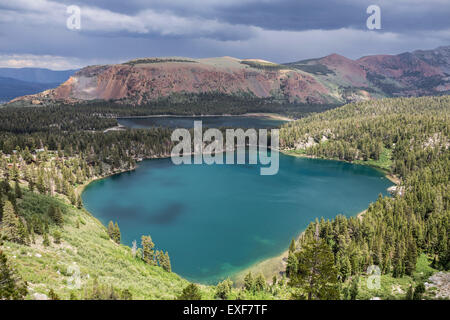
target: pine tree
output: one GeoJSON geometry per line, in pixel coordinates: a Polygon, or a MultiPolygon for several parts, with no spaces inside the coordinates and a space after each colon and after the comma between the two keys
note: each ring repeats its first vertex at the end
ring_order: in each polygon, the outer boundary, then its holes
{"type": "Polygon", "coordinates": [[[113,221],[110,221],[108,224],[107,232],[109,236],[112,240],[118,244],[120,244],[121,238],[120,228],[119,227],[117,221],[114,225],[113,221]]]}
{"type": "Polygon", "coordinates": [[[351,274],[351,264],[348,255],[344,254],[340,255],[339,256],[339,267],[340,265],[339,272],[340,278],[343,283],[351,274]]]}
{"type": "Polygon", "coordinates": [[[48,210],[48,214],[52,221],[58,225],[60,227],[62,227],[64,222],[61,210],[58,206],[50,205],[49,209],[48,210]]]}
{"type": "Polygon", "coordinates": [[[275,286],[277,283],[277,277],[274,275],[272,279],[272,286],[275,286]]]}
{"type": "Polygon", "coordinates": [[[298,269],[298,260],[296,256],[293,252],[289,251],[286,268],[286,276],[289,277],[296,274],[298,269]]]}
{"type": "Polygon", "coordinates": [[[38,193],[45,194],[46,192],[46,187],[45,187],[43,174],[40,172],[38,176],[38,178],[36,184],[37,190],[40,192],[38,193]]]}
{"type": "Polygon", "coordinates": [[[300,288],[308,300],[316,299],[323,300],[331,300],[339,298],[337,271],[334,262],[334,256],[330,248],[326,242],[316,236],[316,240],[311,241],[303,245],[301,250],[296,254],[299,262],[298,266],[298,270],[296,274],[291,276],[290,285],[300,288]]]}
{"type": "Polygon", "coordinates": [[[169,255],[167,251],[166,251],[164,255],[164,259],[165,265],[164,263],[163,269],[168,272],[171,272],[171,264],[169,255]]]}
{"type": "Polygon", "coordinates": [[[22,244],[28,245],[29,243],[29,234],[27,229],[24,223],[21,218],[18,218],[19,223],[18,226],[18,242],[22,244]]]}
{"type": "Polygon", "coordinates": [[[13,206],[13,207],[16,211],[17,205],[17,199],[13,193],[9,193],[7,196],[9,202],[10,201],[13,206]]]}
{"type": "Polygon", "coordinates": [[[3,235],[10,241],[16,242],[20,242],[22,241],[20,232],[19,227],[20,229],[20,221],[16,214],[15,214],[13,206],[10,201],[6,201],[3,209],[2,230],[3,235]]]}
{"type": "Polygon", "coordinates": [[[425,285],[422,283],[420,283],[415,287],[413,296],[413,300],[421,300],[425,291],[425,285]]]}
{"type": "Polygon", "coordinates": [[[359,288],[358,283],[359,285],[359,279],[358,277],[354,277],[352,280],[349,292],[350,297],[350,300],[356,300],[356,298],[358,294],[359,288]]]}
{"type": "Polygon", "coordinates": [[[295,239],[292,239],[289,247],[289,253],[294,253],[296,249],[296,244],[295,239]]]}
{"type": "Polygon", "coordinates": [[[155,253],[155,255],[157,262],[161,268],[164,268],[165,264],[165,259],[164,252],[161,250],[156,250],[155,253]]]}
{"type": "Polygon", "coordinates": [[[0,250],[0,300],[6,299],[7,300],[16,300],[23,299],[27,294],[27,283],[22,281],[19,277],[15,275],[12,269],[8,264],[7,258],[5,254],[0,250]]]}
{"type": "Polygon", "coordinates": [[[405,299],[406,300],[413,300],[414,295],[414,291],[413,286],[411,283],[406,294],[405,299]]]}
{"type": "Polygon", "coordinates": [[[199,288],[196,284],[192,283],[183,289],[182,293],[178,298],[178,300],[201,300],[202,296],[199,288]]]}
{"type": "Polygon", "coordinates": [[[407,251],[404,264],[405,266],[405,272],[406,274],[411,276],[416,267],[417,257],[417,249],[416,245],[414,241],[410,241],[407,251]]]}
{"type": "Polygon", "coordinates": [[[82,200],[80,196],[77,196],[77,208],[80,209],[82,208],[83,204],[82,205],[82,200]]]}
{"type": "Polygon", "coordinates": [[[215,298],[218,299],[226,300],[229,298],[232,291],[232,288],[233,282],[228,278],[218,283],[215,289],[215,298]]]}
{"type": "Polygon", "coordinates": [[[110,239],[114,239],[115,228],[114,225],[113,221],[110,221],[108,224],[107,232],[110,238],[110,239]]]}
{"type": "Polygon", "coordinates": [[[404,261],[401,246],[398,242],[394,253],[393,264],[393,277],[398,278],[402,277],[404,274],[405,269],[404,266],[404,261]]]}
{"type": "Polygon", "coordinates": [[[121,234],[117,221],[114,226],[113,236],[113,240],[118,244],[120,244],[121,238],[121,234]]]}
{"type": "Polygon", "coordinates": [[[255,287],[255,282],[253,276],[251,272],[249,272],[244,278],[244,289],[248,291],[254,291],[255,287]]]}
{"type": "Polygon", "coordinates": [[[77,199],[74,191],[73,190],[72,188],[70,192],[69,190],[69,194],[68,196],[71,203],[71,204],[75,206],[76,204],[77,199]]]}
{"type": "Polygon", "coordinates": [[[265,291],[266,287],[266,281],[264,275],[261,273],[260,272],[256,278],[255,277],[254,286],[256,291],[265,291]]]}
{"type": "Polygon", "coordinates": [[[155,259],[154,252],[153,247],[154,249],[154,243],[153,243],[150,235],[148,236],[143,236],[141,237],[141,241],[143,260],[147,263],[153,265],[155,264],[155,259]]]}
{"type": "Polygon", "coordinates": [[[23,196],[22,191],[19,184],[17,180],[15,182],[15,197],[20,199],[23,196]]]}
{"type": "Polygon", "coordinates": [[[43,223],[39,216],[37,215],[33,215],[31,219],[32,226],[34,231],[36,234],[41,235],[44,233],[44,228],[43,223]]]}

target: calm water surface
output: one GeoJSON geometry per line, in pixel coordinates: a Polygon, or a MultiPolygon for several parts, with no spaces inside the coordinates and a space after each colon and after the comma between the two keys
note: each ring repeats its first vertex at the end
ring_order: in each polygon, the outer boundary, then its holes
{"type": "Polygon", "coordinates": [[[105,225],[111,220],[118,221],[122,234],[123,243],[129,245],[136,239],[139,244],[141,235],[150,234],[158,249],[168,250],[171,258],[173,270],[189,280],[205,283],[215,283],[219,280],[232,275],[259,261],[279,254],[287,248],[292,238],[297,236],[314,218],[332,218],[339,214],[354,215],[363,210],[381,194],[387,194],[386,189],[393,184],[379,172],[369,167],[334,161],[298,158],[280,154],[280,169],[278,174],[273,176],[259,176],[259,165],[173,165],[170,159],[147,160],[140,163],[137,170],[113,176],[90,184],[82,195],[85,207],[105,225]]]}
{"type": "Polygon", "coordinates": [[[156,117],[134,118],[119,118],[118,121],[123,126],[131,128],[145,128],[158,127],[181,128],[192,128],[195,120],[202,120],[203,127],[218,128],[222,127],[243,128],[274,128],[280,126],[287,121],[273,119],[268,117],[232,116],[208,116],[206,117],[156,117]]]}

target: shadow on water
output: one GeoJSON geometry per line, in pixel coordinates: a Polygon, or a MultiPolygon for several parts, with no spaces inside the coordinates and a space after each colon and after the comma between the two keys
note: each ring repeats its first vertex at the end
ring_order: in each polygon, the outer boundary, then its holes
{"type": "Polygon", "coordinates": [[[173,203],[160,210],[158,210],[155,212],[150,213],[148,217],[147,216],[146,221],[152,224],[163,224],[167,225],[173,223],[177,218],[179,216],[183,213],[183,209],[186,207],[181,204],[182,203],[173,203]]]}

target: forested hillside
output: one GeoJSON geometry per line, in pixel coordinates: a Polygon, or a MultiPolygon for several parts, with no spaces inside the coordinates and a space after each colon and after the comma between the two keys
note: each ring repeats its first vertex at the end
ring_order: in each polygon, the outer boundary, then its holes
{"type": "Polygon", "coordinates": [[[287,271],[293,285],[299,288],[299,296],[314,298],[325,298],[327,290],[310,292],[305,279],[308,269],[304,267],[313,256],[322,254],[323,261],[332,261],[335,267],[329,265],[325,272],[333,275],[327,285],[332,287],[363,274],[371,264],[378,266],[383,274],[399,278],[405,275],[412,276],[415,271],[418,257],[424,253],[432,262],[432,267],[441,270],[450,270],[450,235],[449,180],[450,158],[449,142],[450,114],[450,96],[434,97],[387,99],[350,105],[286,124],[280,134],[284,148],[293,154],[353,161],[363,161],[382,168],[402,179],[393,197],[380,198],[368,208],[362,219],[339,216],[330,221],[320,220],[311,223],[297,244],[292,246],[288,262],[287,271]]]}
{"type": "MultiPolygon", "coordinates": [[[[24,130],[32,130],[39,124],[43,126],[47,123],[54,124],[54,126],[67,129],[66,125],[69,120],[71,124],[70,130],[81,129],[87,120],[90,124],[94,120],[108,119],[103,121],[106,126],[110,125],[116,117],[160,115],[207,115],[257,113],[279,113],[287,115],[293,118],[300,118],[311,114],[325,111],[337,107],[337,104],[290,103],[271,98],[256,98],[248,95],[238,96],[233,96],[217,93],[185,94],[175,94],[150,102],[139,105],[127,105],[110,101],[86,101],[75,104],[52,104],[44,108],[38,105],[33,105],[28,108],[15,107],[12,103],[0,110],[0,116],[19,118],[18,116],[25,113],[29,114],[19,123],[1,123],[4,129],[9,130],[13,127],[20,127],[24,130]],[[32,127],[28,127],[22,122],[28,119],[33,119],[32,127]]],[[[95,126],[96,130],[103,127],[95,126]]]]}

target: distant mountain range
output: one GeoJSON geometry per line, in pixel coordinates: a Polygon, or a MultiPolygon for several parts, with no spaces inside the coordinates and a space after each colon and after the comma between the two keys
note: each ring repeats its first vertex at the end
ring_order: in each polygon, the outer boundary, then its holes
{"type": "Polygon", "coordinates": [[[332,54],[325,57],[282,64],[256,59],[240,59],[229,57],[199,59],[183,58],[140,58],[122,64],[89,66],[78,71],[57,88],[33,95],[18,98],[12,101],[17,105],[36,104],[48,104],[58,102],[74,103],[90,100],[103,100],[135,105],[147,104],[158,99],[175,95],[179,98],[186,94],[218,93],[222,97],[227,95],[260,98],[283,102],[317,104],[335,104],[386,97],[405,96],[439,95],[450,93],[450,45],[432,50],[422,50],[394,55],[372,55],[353,60],[337,54],[332,54]]]}
{"type": "Polygon", "coordinates": [[[57,87],[64,82],[78,70],[53,71],[53,70],[38,68],[0,68],[0,103],[8,101],[16,97],[38,93],[45,90],[57,87]]]}

